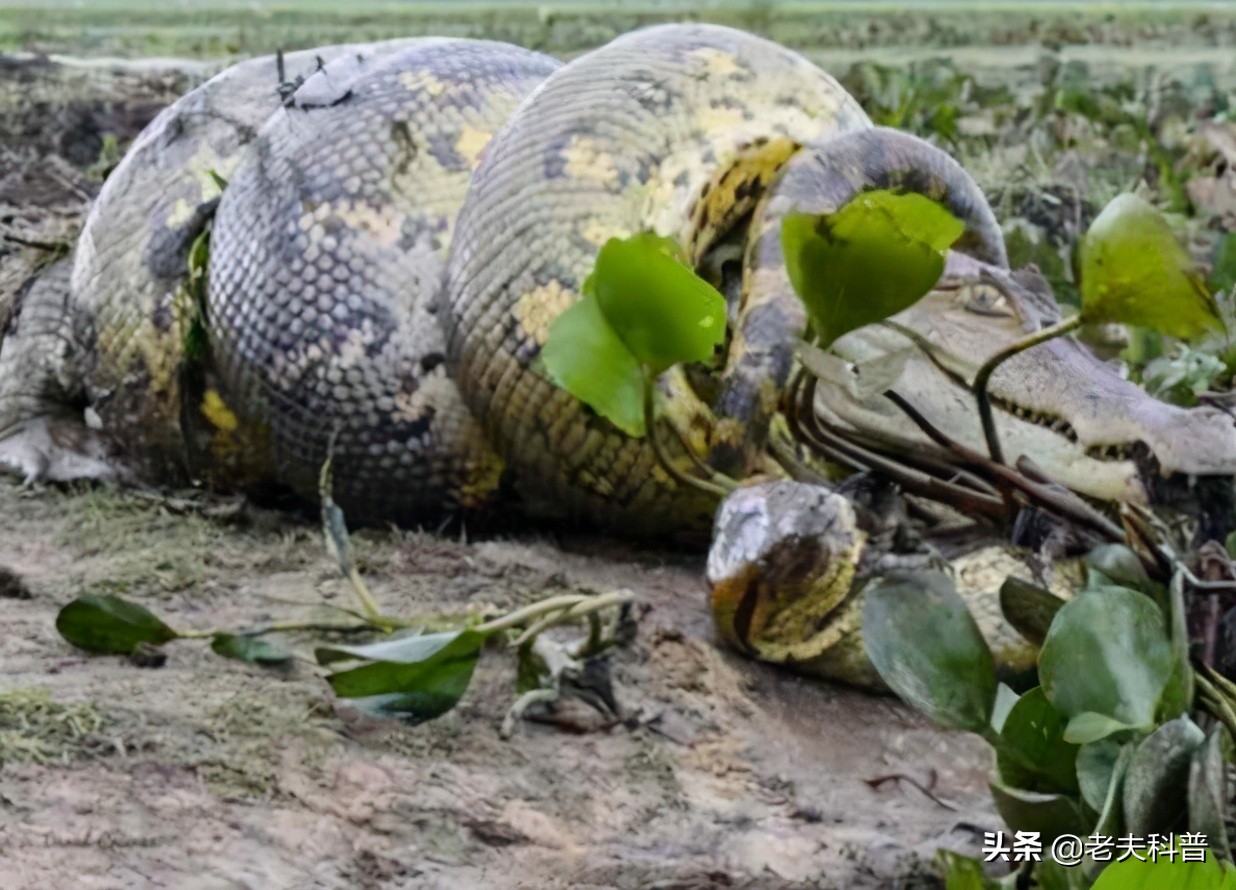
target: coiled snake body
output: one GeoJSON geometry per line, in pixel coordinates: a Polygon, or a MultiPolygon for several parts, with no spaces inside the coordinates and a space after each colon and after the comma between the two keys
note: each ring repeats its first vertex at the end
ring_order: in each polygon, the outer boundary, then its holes
{"type": "Polygon", "coordinates": [[[0,459],[32,471],[12,432],[45,424],[37,465],[54,466],[66,436],[46,418],[89,405],[91,432],[70,447],[89,452],[91,469],[121,467],[116,476],[208,478],[226,485],[278,481],[313,497],[321,464],[333,444],[335,497],[354,519],[413,521],[488,506],[503,486],[532,514],[570,518],[640,534],[707,528],[716,505],[711,496],[678,485],[656,462],[646,441],[629,438],[549,381],[537,359],[551,323],[574,300],[604,241],[648,229],[679,241],[698,264],[722,241],[745,248],[741,287],[732,295],[729,352],[708,367],[668,372],[660,382],[675,461],[687,461],[686,448],[736,476],[765,468],[761,449],[805,319],[783,273],[777,223],[788,210],[819,211],[880,183],[916,188],[946,201],[966,222],[983,258],[1004,261],[997,227],[975,185],[945,155],[916,140],[876,128],[835,80],[790,50],[749,34],[709,25],[669,25],[631,33],[564,66],[540,54],[496,43],[429,39],[323,50],[311,76],[275,95],[270,59],[239,65],[185,97],[156,121],[113,175],[85,228],[65,308],[70,334],[48,333],[68,359],[28,384],[21,370],[43,346],[10,334],[0,352],[0,387],[24,388],[23,400],[0,391],[0,459]],[[213,216],[206,288],[195,295],[185,281],[189,246],[213,216]]]}

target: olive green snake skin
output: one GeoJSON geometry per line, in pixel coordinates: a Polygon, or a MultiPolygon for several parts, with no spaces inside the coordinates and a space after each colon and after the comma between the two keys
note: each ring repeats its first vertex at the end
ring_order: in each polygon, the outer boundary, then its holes
{"type": "MultiPolygon", "coordinates": [[[[649,230],[676,240],[700,269],[725,248],[742,254],[740,279],[727,289],[731,333],[723,355],[700,367],[671,369],[659,381],[658,435],[684,473],[699,461],[737,477],[780,473],[765,448],[806,322],[780,257],[780,221],[790,212],[831,213],[867,187],[916,190],[947,205],[967,226],[961,249],[997,270],[1007,266],[1000,230],[978,187],[946,154],[918,140],[876,127],[834,79],[783,46],[741,32],[707,25],[669,25],[634,32],[565,65],[535,52],[484,41],[425,39],[332,48],[241,63],[179,100],[144,132],[106,184],[85,225],[67,287],[32,288],[0,345],[0,461],[33,478],[97,477],[241,489],[276,483],[313,500],[324,460],[334,462],[334,498],[353,521],[412,523],[505,510],[652,537],[710,527],[716,496],[678,483],[659,463],[647,440],[629,437],[552,382],[539,358],[554,319],[576,300],[604,242],[649,230]]],[[[852,659],[825,671],[868,681],[852,659]]]]}

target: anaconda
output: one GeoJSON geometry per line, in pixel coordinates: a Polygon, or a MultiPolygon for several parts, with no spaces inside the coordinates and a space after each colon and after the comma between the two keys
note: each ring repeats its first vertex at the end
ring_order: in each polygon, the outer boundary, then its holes
{"type": "MultiPolygon", "coordinates": [[[[875,127],[835,80],[798,55],[761,38],[716,26],[670,25],[634,32],[565,65],[520,48],[470,41],[412,41],[375,50],[339,49],[298,87],[277,92],[272,59],[233,69],[181,100],[139,140],[90,215],[67,292],[44,286],[20,307],[0,349],[0,460],[34,477],[88,476],[237,485],[276,480],[312,498],[322,460],[334,454],[337,499],[354,519],[414,521],[476,509],[516,510],[649,536],[710,526],[716,497],[676,483],[643,440],[630,438],[551,383],[537,359],[554,318],[575,300],[600,248],[609,239],[648,230],[677,241],[700,270],[731,266],[729,348],[707,366],[667,371],[658,383],[671,459],[688,468],[698,459],[737,477],[786,473],[766,449],[806,323],[780,257],[779,224],[789,211],[830,212],[868,188],[913,189],[947,205],[968,230],[936,292],[897,320],[964,369],[1059,313],[1052,299],[992,306],[982,303],[979,270],[1008,275],[1000,229],[978,187],[945,152],[904,134],[875,127]],[[205,298],[187,285],[190,248],[211,222],[205,298]],[[222,114],[221,96],[238,96],[244,119],[222,114]],[[125,196],[142,208],[135,226],[125,196]]],[[[1026,452],[1096,499],[1142,495],[1144,471],[1127,459],[1130,446],[1144,447],[1156,472],[1224,477],[1236,474],[1236,434],[1231,419],[1213,408],[1186,411],[1153,401],[1071,340],[1033,350],[993,381],[1010,456],[1026,452]]],[[[965,388],[931,362],[914,361],[894,386],[927,418],[971,442],[979,427],[965,388]]],[[[923,447],[922,431],[875,394],[858,397],[840,385],[819,389],[819,414],[871,438],[923,447]]],[[[883,328],[859,330],[836,346],[847,362],[906,347],[883,328]]],[[[833,617],[852,624],[852,607],[833,617]]]]}

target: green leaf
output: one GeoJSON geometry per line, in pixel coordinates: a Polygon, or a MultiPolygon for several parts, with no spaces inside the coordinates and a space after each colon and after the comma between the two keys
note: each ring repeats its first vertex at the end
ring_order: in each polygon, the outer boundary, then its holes
{"type": "Polygon", "coordinates": [[[1183,862],[1160,858],[1155,861],[1146,861],[1131,857],[1119,862],[1113,862],[1104,869],[1092,886],[1092,890],[1236,890],[1236,870],[1217,861],[1208,850],[1206,862],[1183,862]]]}
{"type": "Polygon", "coordinates": [[[1224,291],[1230,300],[1236,299],[1236,232],[1229,232],[1220,236],[1215,248],[1213,267],[1209,280],[1209,287],[1215,292],[1224,291]]]}
{"type": "Polygon", "coordinates": [[[1122,194],[1108,204],[1092,224],[1080,244],[1081,278],[1081,315],[1087,323],[1115,322],[1150,328],[1185,340],[1224,327],[1214,300],[1184,247],[1180,244],[1160,212],[1144,200],[1132,194],[1122,194]]]}
{"type": "Polygon", "coordinates": [[[78,597],[60,610],[56,622],[57,630],[64,639],[73,645],[91,652],[115,654],[130,654],[141,644],[157,646],[177,638],[178,634],[147,609],[112,595],[91,595],[78,597]]]}
{"type": "Polygon", "coordinates": [[[1009,624],[1031,643],[1041,646],[1056,614],[1064,604],[1065,600],[1031,583],[1009,575],[1002,584],[999,593],[999,602],[1002,615],[1009,624]]]}
{"type": "Polygon", "coordinates": [[[1064,834],[1085,834],[1086,825],[1075,799],[1064,794],[1048,794],[1013,788],[993,779],[990,786],[996,809],[1007,825],[1015,831],[1038,832],[1045,844],[1064,834]]]}
{"type": "Polygon", "coordinates": [[[984,734],[993,713],[997,685],[992,656],[962,598],[955,591],[951,577],[938,572],[925,572],[917,575],[879,579],[864,590],[863,635],[868,657],[884,682],[898,695],[940,724],[984,734]]]}
{"type": "Polygon", "coordinates": [[[644,376],[637,360],[607,321],[595,297],[585,296],[561,313],[553,322],[541,353],[548,374],[555,383],[589,406],[630,436],[641,437],[646,433],[643,405],[644,376]]]}
{"type": "Polygon", "coordinates": [[[212,636],[211,647],[212,651],[221,656],[246,662],[267,665],[273,665],[285,663],[291,659],[291,654],[284,649],[256,635],[217,633],[212,636]]]}
{"type": "Polygon", "coordinates": [[[1109,738],[1085,745],[1079,749],[1076,762],[1077,778],[1082,800],[1097,812],[1101,812],[1106,802],[1119,758],[1125,746],[1115,740],[1109,738]]]}
{"type": "Polygon", "coordinates": [[[996,884],[987,878],[983,869],[983,865],[979,860],[945,849],[939,849],[936,854],[936,860],[945,882],[943,890],[988,890],[996,884]]]}
{"type": "Polygon", "coordinates": [[[1205,741],[1204,733],[1186,716],[1163,724],[1139,744],[1135,750],[1125,780],[1123,806],[1125,826],[1130,833],[1140,837],[1155,833],[1168,833],[1182,826],[1187,807],[1189,773],[1194,754],[1205,741]]]}
{"type": "Polygon", "coordinates": [[[1188,831],[1208,836],[1210,845],[1219,857],[1230,862],[1232,857],[1227,838],[1225,819],[1228,799],[1227,770],[1223,750],[1224,727],[1217,724],[1211,730],[1204,744],[1195,751],[1189,773],[1188,790],[1188,831]]]}
{"type": "Polygon", "coordinates": [[[315,652],[320,663],[326,663],[345,658],[369,659],[369,663],[330,674],[327,679],[337,695],[361,700],[357,703],[372,712],[387,716],[398,716],[411,722],[421,722],[438,716],[454,707],[466,690],[488,634],[470,630],[414,636],[363,646],[337,646],[320,648],[315,652]]]}
{"type": "Polygon", "coordinates": [[[656,376],[677,363],[708,360],[724,339],[726,331],[726,304],[723,296],[685,264],[678,243],[646,231],[626,239],[611,238],[599,251],[594,271],[584,286],[585,294],[592,292],[605,319],[638,362],[656,376]]]}
{"type": "Polygon", "coordinates": [[[1151,580],[1141,561],[1132,550],[1122,544],[1106,544],[1094,548],[1085,555],[1083,560],[1087,568],[1087,587],[1096,588],[1104,586],[1126,588],[1154,595],[1157,600],[1161,600],[1162,586],[1151,580]]]}
{"type": "Polygon", "coordinates": [[[1039,686],[1021,696],[1009,713],[1002,730],[996,752],[998,771],[1003,784],[1020,789],[1039,792],[1075,794],[1078,790],[1076,763],[1079,747],[1064,740],[1065,721],[1046,697],[1039,686]]]}
{"type": "Polygon", "coordinates": [[[1008,715],[1012,708],[1019,699],[1019,694],[1002,681],[997,688],[996,696],[993,706],[990,724],[991,728],[997,733],[1001,732],[1008,715]]]}
{"type": "Polygon", "coordinates": [[[1142,593],[1121,588],[1106,588],[1085,593],[1065,604],[1056,615],[1042,647],[1039,664],[1040,680],[1047,698],[1069,721],[1064,737],[1068,741],[1080,744],[1095,741],[1123,728],[1147,729],[1152,726],[1161,695],[1173,672],[1175,661],[1161,609],[1142,593]]]}
{"type": "Polygon", "coordinates": [[[964,233],[964,224],[943,207],[918,193],[898,194],[887,190],[862,193],[834,213],[822,215],[791,213],[782,220],[782,246],[790,282],[806,307],[813,326],[825,346],[851,330],[883,320],[914,304],[936,284],[944,267],[945,251],[964,233]]]}
{"type": "MultiPolygon", "coordinates": [[[[1127,743],[1120,747],[1110,772],[1106,794],[1103,800],[1102,806],[1098,808],[1098,817],[1094,824],[1093,833],[1107,837],[1116,837],[1124,834],[1123,813],[1122,801],[1128,769],[1135,751],[1135,744],[1127,743]]],[[[1079,773],[1079,782],[1083,778],[1079,773]]]]}

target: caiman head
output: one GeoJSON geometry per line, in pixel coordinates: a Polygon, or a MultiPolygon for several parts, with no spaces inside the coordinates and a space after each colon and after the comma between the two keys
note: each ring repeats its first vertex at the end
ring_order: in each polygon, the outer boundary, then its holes
{"type": "MultiPolygon", "coordinates": [[[[1026,455],[1055,480],[1080,493],[1106,502],[1127,499],[1146,502],[1169,477],[1189,484],[1197,477],[1236,477],[1236,417],[1217,407],[1180,408],[1155,399],[1076,339],[1064,336],[1028,350],[1001,364],[989,382],[997,429],[1008,463],[1026,455]]],[[[884,325],[867,327],[841,338],[832,347],[860,377],[864,367],[904,359],[904,367],[890,387],[936,427],[975,451],[987,452],[975,398],[968,386],[983,361],[1026,335],[1059,321],[1061,310],[1044,278],[1032,267],[1014,273],[961,254],[951,254],[942,280],[925,298],[884,325]]],[[[906,413],[880,394],[856,398],[854,389],[833,385],[818,388],[815,409],[834,425],[911,449],[936,447],[906,413]]]]}

